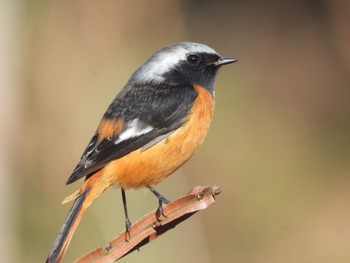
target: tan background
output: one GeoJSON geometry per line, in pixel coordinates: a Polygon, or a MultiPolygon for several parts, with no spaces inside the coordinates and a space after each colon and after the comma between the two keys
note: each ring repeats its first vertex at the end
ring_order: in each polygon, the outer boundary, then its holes
{"type": "MultiPolygon", "coordinates": [[[[121,262],[260,262],[350,262],[350,190],[349,166],[350,148],[350,44],[350,4],[347,0],[239,1],[71,1],[3,1],[0,5],[0,81],[1,85],[0,160],[0,262],[43,262],[70,206],[59,204],[64,197],[79,188],[81,181],[67,187],[65,183],[109,103],[134,70],[163,45],[186,40],[201,42],[209,45],[225,56],[238,57],[240,62],[221,69],[216,86],[217,107],[213,124],[205,143],[196,156],[177,173],[159,186],[158,190],[171,199],[182,195],[194,185],[219,183],[224,189],[216,205],[197,215],[160,239],[125,258],[121,262]]],[[[85,215],[67,252],[65,262],[69,262],[86,251],[106,242],[124,228],[120,191],[112,189],[96,202],[85,215]]],[[[128,192],[130,214],[133,221],[157,205],[155,198],[145,190],[128,192]]]]}

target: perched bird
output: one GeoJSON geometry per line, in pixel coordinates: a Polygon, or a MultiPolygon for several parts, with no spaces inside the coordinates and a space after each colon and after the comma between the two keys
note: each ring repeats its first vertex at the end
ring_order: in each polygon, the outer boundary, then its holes
{"type": "Polygon", "coordinates": [[[76,228],[88,206],[107,189],[112,186],[120,187],[124,206],[126,228],[127,234],[131,227],[126,204],[125,189],[148,187],[159,200],[158,213],[163,214],[163,205],[170,202],[153,187],[176,170],[191,157],[202,143],[207,133],[212,119],[214,108],[214,82],[217,71],[223,65],[234,63],[238,59],[221,57],[216,51],[206,45],[190,42],[183,42],[166,46],[156,53],[134,72],[124,87],[114,99],[103,116],[99,125],[67,183],[72,183],[81,178],[86,177],[80,190],[65,199],[65,201],[75,200],[71,209],[53,244],[46,262],[52,263],[61,261],[76,228]]]}

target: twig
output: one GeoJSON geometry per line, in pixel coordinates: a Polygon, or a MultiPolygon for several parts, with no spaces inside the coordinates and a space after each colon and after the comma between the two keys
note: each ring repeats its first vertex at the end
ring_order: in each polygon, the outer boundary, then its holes
{"type": "Polygon", "coordinates": [[[167,217],[159,218],[159,215],[156,215],[156,211],[152,211],[143,217],[133,225],[130,231],[131,238],[127,241],[125,240],[126,236],[125,230],[114,239],[110,241],[108,245],[94,249],[81,257],[74,262],[79,263],[96,262],[101,263],[114,262],[135,250],[147,244],[161,235],[187,219],[200,210],[206,209],[211,204],[215,203],[215,196],[221,193],[220,186],[198,186],[193,188],[187,195],[165,205],[164,206],[164,213],[167,217]]]}

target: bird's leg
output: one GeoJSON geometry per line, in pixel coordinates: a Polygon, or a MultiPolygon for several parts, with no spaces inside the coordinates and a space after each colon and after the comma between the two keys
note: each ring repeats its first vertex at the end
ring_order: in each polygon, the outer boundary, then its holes
{"type": "Polygon", "coordinates": [[[125,216],[125,225],[126,231],[125,240],[128,241],[131,239],[130,231],[132,223],[131,222],[129,218],[128,213],[126,199],[125,191],[122,187],[121,189],[122,197],[124,210],[125,216]]]}
{"type": "Polygon", "coordinates": [[[156,212],[159,215],[163,215],[166,219],[167,217],[164,213],[163,209],[163,205],[169,203],[170,201],[157,191],[152,187],[148,185],[147,184],[147,188],[157,197],[159,201],[159,205],[156,212]]]}

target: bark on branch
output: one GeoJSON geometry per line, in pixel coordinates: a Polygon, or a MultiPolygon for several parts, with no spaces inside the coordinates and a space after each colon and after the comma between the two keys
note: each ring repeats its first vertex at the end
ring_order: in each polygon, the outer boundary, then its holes
{"type": "Polygon", "coordinates": [[[101,263],[114,262],[135,250],[147,244],[158,237],[187,219],[200,210],[206,209],[209,206],[215,202],[215,196],[221,193],[220,186],[199,186],[195,187],[185,196],[164,205],[164,213],[167,217],[160,217],[156,215],[156,211],[152,211],[144,216],[133,225],[130,231],[131,238],[127,241],[125,240],[126,236],[125,230],[105,246],[99,247],[87,253],[74,262],[79,263],[96,262],[101,263]]]}

